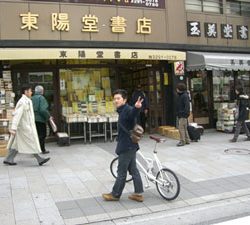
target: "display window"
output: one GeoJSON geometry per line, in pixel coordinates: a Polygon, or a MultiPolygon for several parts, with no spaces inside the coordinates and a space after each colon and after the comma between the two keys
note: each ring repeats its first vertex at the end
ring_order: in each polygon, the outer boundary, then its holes
{"type": "Polygon", "coordinates": [[[77,68],[75,69],[62,69],[59,71],[60,75],[60,100],[62,108],[62,114],[100,114],[111,113],[115,111],[112,99],[112,92],[114,88],[112,84],[114,79],[109,75],[109,68],[77,68]]]}

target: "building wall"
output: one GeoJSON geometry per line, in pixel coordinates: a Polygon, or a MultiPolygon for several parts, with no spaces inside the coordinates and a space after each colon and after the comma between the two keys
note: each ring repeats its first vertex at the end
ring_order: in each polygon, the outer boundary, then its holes
{"type": "Polygon", "coordinates": [[[172,44],[176,44],[212,46],[235,47],[250,48],[250,39],[246,40],[237,40],[236,25],[247,25],[250,29],[250,17],[245,17],[222,14],[190,12],[185,10],[185,0],[165,0],[166,9],[159,9],[132,7],[92,5],[71,3],[41,2],[27,2],[19,0],[15,1],[0,1],[0,40],[53,40],[70,41],[68,40],[79,41],[97,41],[120,42],[172,44]],[[68,13],[70,24],[70,29],[68,32],[64,31],[51,31],[51,13],[68,13]],[[87,14],[91,14],[97,16],[99,20],[98,26],[99,32],[96,33],[82,32],[82,17],[87,14]],[[27,29],[21,30],[22,23],[20,14],[30,12],[35,14],[39,14],[38,21],[38,30],[33,29],[29,32],[27,29]],[[126,32],[121,34],[111,33],[110,20],[111,16],[118,16],[126,18],[126,32]],[[136,25],[137,19],[145,17],[152,20],[152,30],[151,34],[136,34],[136,25]],[[199,21],[201,24],[201,37],[189,37],[187,34],[187,21],[199,21]],[[204,22],[213,22],[217,23],[218,29],[218,38],[206,38],[204,34],[204,22]],[[221,38],[220,24],[232,24],[234,28],[234,36],[231,40],[221,38]]]}

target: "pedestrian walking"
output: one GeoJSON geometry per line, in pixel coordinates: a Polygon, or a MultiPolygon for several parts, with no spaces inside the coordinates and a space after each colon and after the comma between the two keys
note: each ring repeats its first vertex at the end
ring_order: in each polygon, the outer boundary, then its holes
{"type": "Polygon", "coordinates": [[[131,101],[131,105],[134,106],[140,96],[141,99],[143,99],[142,106],[140,110],[140,112],[137,117],[137,123],[142,126],[143,129],[146,130],[146,123],[148,115],[148,99],[145,93],[142,89],[141,85],[137,85],[137,89],[133,92],[131,101]]]}
{"type": "Polygon", "coordinates": [[[47,154],[50,152],[45,149],[45,147],[46,130],[46,125],[50,118],[51,117],[49,112],[48,109],[48,103],[46,99],[43,95],[44,95],[44,90],[43,86],[39,85],[35,87],[35,93],[32,97],[33,109],[34,107],[35,121],[36,127],[39,139],[40,146],[41,148],[42,154],[47,154]]]}
{"type": "Polygon", "coordinates": [[[16,105],[11,126],[10,133],[12,136],[10,140],[14,140],[9,149],[9,152],[3,163],[7,165],[12,165],[10,166],[16,165],[14,159],[18,152],[26,154],[31,154],[35,157],[37,161],[40,166],[49,161],[51,158],[43,158],[38,154],[42,152],[41,151],[39,141],[35,124],[35,121],[33,107],[31,99],[32,93],[32,87],[29,85],[24,85],[22,88],[22,96],[16,105]]]}
{"type": "Polygon", "coordinates": [[[238,138],[242,128],[242,126],[244,130],[247,137],[246,141],[250,141],[250,134],[249,130],[245,121],[248,119],[249,115],[249,96],[245,94],[244,95],[243,88],[239,86],[237,86],[235,91],[237,100],[236,107],[237,105],[236,116],[235,114],[236,120],[236,126],[233,138],[229,140],[231,141],[229,142],[236,142],[238,138]]]}
{"type": "Polygon", "coordinates": [[[117,178],[114,185],[111,193],[101,195],[105,201],[118,201],[121,196],[126,182],[127,172],[128,170],[132,177],[134,185],[134,194],[130,195],[129,199],[140,202],[144,200],[142,193],[143,193],[143,186],[140,174],[137,168],[136,161],[136,153],[139,148],[139,145],[132,142],[132,140],[129,134],[129,131],[132,130],[135,125],[136,118],[139,113],[142,106],[143,99],[139,97],[136,102],[134,106],[129,106],[127,103],[127,92],[121,89],[117,89],[113,94],[114,98],[114,102],[117,109],[119,115],[118,124],[118,132],[116,152],[118,156],[118,165],[117,178]]]}
{"type": "Polygon", "coordinates": [[[180,140],[177,146],[183,146],[186,144],[190,144],[190,140],[187,128],[188,124],[188,118],[190,114],[190,102],[189,97],[187,91],[186,85],[183,83],[178,83],[176,88],[177,94],[178,95],[177,98],[176,111],[178,119],[178,127],[180,135],[180,140]]]}

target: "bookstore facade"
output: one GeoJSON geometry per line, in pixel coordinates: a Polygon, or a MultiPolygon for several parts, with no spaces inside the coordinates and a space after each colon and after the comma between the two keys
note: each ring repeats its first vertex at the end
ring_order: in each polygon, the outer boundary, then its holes
{"type": "MultiPolygon", "coordinates": [[[[208,104],[208,100],[215,96],[213,88],[203,91],[208,96],[197,98],[193,97],[202,90],[195,88],[204,83],[197,79],[191,79],[203,77],[208,70],[196,69],[190,72],[185,69],[187,56],[191,57],[189,51],[228,53],[237,52],[241,54],[247,52],[250,47],[250,42],[248,38],[248,28],[250,22],[240,15],[221,15],[221,12],[205,12],[187,6],[187,0],[177,1],[153,0],[141,1],[115,1],[95,0],[39,1],[13,0],[0,2],[0,45],[1,79],[6,79],[7,84],[1,83],[1,89],[7,85],[14,94],[9,94],[9,98],[1,103],[1,108],[5,104],[12,109],[15,102],[20,95],[20,88],[23,83],[40,84],[45,87],[45,95],[49,103],[51,113],[60,125],[62,118],[73,122],[87,120],[80,115],[98,115],[100,120],[102,115],[115,116],[111,93],[115,88],[124,88],[128,90],[130,97],[137,85],[141,84],[144,91],[148,96],[150,104],[148,126],[149,131],[154,131],[159,125],[175,125],[175,87],[177,82],[187,82],[191,93],[193,109],[200,109],[200,104],[208,104]]],[[[207,109],[197,113],[197,122],[207,125],[207,117],[212,118],[207,127],[214,126],[214,101],[211,100],[207,109]]],[[[216,81],[217,75],[221,80],[221,71],[209,78],[216,81]]],[[[238,74],[249,82],[249,73],[238,74]]],[[[216,9],[218,5],[212,5],[209,9],[216,9]]],[[[223,6],[218,6],[223,8],[226,1],[222,0],[223,6]]],[[[249,61],[244,59],[244,64],[249,61]]]]}

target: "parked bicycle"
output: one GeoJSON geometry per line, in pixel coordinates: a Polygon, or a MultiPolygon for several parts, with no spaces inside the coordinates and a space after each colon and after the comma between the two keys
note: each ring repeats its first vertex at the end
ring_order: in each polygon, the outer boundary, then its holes
{"type": "MultiPolygon", "coordinates": [[[[177,198],[180,192],[180,183],[177,176],[176,175],[173,171],[163,166],[157,156],[157,152],[156,148],[158,143],[162,143],[166,141],[166,139],[160,138],[154,136],[150,136],[150,140],[151,139],[155,140],[155,146],[153,152],[154,159],[144,157],[141,151],[137,151],[137,157],[136,161],[138,166],[139,171],[143,173],[145,177],[147,183],[144,188],[149,188],[150,186],[149,181],[155,184],[157,189],[157,190],[162,197],[167,200],[173,200],[177,198]]],[[[114,158],[110,165],[110,169],[112,174],[116,179],[117,175],[118,157],[114,158]]],[[[132,179],[131,175],[127,174],[126,182],[128,182],[132,180],[132,179]]]]}

